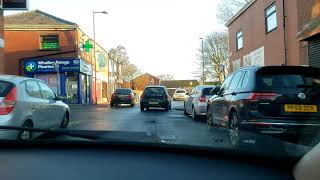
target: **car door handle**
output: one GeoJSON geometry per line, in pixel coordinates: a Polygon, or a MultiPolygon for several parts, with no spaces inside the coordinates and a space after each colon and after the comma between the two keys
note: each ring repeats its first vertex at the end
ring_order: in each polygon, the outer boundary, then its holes
{"type": "Polygon", "coordinates": [[[231,95],[233,95],[233,96],[237,94],[234,92],[232,92],[231,95]]]}

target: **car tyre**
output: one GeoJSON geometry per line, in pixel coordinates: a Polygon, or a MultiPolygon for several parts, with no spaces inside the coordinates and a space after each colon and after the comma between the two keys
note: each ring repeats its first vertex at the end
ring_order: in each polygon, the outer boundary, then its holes
{"type": "Polygon", "coordinates": [[[61,126],[59,127],[64,129],[68,127],[69,121],[69,117],[67,113],[65,113],[65,114],[60,125],[61,126]]]}
{"type": "Polygon", "coordinates": [[[133,104],[132,102],[131,107],[134,107],[134,103],[133,104]]]}
{"type": "Polygon", "coordinates": [[[186,107],[184,103],[184,115],[187,116],[189,115],[186,110],[186,107]]]}
{"type": "Polygon", "coordinates": [[[207,107],[207,113],[206,117],[207,125],[209,129],[213,126],[213,121],[211,108],[209,107],[207,107]]]}
{"type": "Polygon", "coordinates": [[[139,106],[141,107],[140,108],[141,112],[144,112],[144,107],[139,106]]]}
{"type": "MultiPolygon", "coordinates": [[[[31,140],[33,136],[33,132],[31,131],[20,130],[18,134],[18,139],[21,140],[31,140]]],[[[31,122],[27,121],[22,125],[22,127],[27,128],[32,128],[33,126],[31,122]]]]}
{"type": "Polygon", "coordinates": [[[110,104],[111,107],[114,107],[114,103],[112,101],[110,104]]]}
{"type": "Polygon", "coordinates": [[[199,119],[199,116],[198,116],[194,107],[192,107],[192,119],[196,121],[197,120],[199,119]]]}
{"type": "Polygon", "coordinates": [[[169,105],[168,104],[165,108],[165,111],[169,111],[170,107],[169,109],[169,105]]]}

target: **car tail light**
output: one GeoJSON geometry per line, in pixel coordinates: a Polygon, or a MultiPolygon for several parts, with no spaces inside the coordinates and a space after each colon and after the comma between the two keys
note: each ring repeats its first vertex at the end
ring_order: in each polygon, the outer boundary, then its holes
{"type": "Polygon", "coordinates": [[[144,99],[144,95],[143,93],[140,97],[140,99],[144,99]]]}
{"type": "Polygon", "coordinates": [[[13,88],[0,103],[0,115],[6,115],[12,112],[15,106],[16,102],[16,88],[13,88]]]}
{"type": "Polygon", "coordinates": [[[117,97],[117,94],[113,93],[112,96],[113,97],[117,97]]]}
{"type": "Polygon", "coordinates": [[[133,96],[130,94],[127,96],[131,99],[133,99],[133,96]]]}
{"type": "Polygon", "coordinates": [[[276,93],[251,93],[248,98],[248,100],[253,100],[251,101],[260,100],[273,100],[278,96],[280,95],[276,93]]]}
{"type": "Polygon", "coordinates": [[[199,101],[202,102],[206,102],[206,97],[204,96],[200,96],[199,101]]]}

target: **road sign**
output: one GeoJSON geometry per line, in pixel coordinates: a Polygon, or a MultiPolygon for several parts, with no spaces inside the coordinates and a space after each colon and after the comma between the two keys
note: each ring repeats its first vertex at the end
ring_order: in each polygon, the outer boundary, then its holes
{"type": "Polygon", "coordinates": [[[0,0],[0,8],[4,10],[28,10],[28,4],[29,0],[0,0]]]}

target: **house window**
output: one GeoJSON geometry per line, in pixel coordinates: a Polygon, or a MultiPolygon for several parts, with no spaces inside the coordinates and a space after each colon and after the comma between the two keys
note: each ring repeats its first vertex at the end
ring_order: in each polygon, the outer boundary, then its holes
{"type": "Polygon", "coordinates": [[[265,14],[266,28],[266,32],[268,33],[272,31],[277,28],[277,22],[276,11],[276,7],[274,3],[273,5],[272,5],[265,10],[265,14]]]}
{"type": "Polygon", "coordinates": [[[241,30],[237,32],[236,35],[236,42],[237,50],[239,50],[243,48],[243,35],[242,30],[241,30]]]}
{"type": "Polygon", "coordinates": [[[41,50],[55,50],[59,49],[59,36],[57,35],[44,35],[42,36],[41,37],[41,50]]]}

